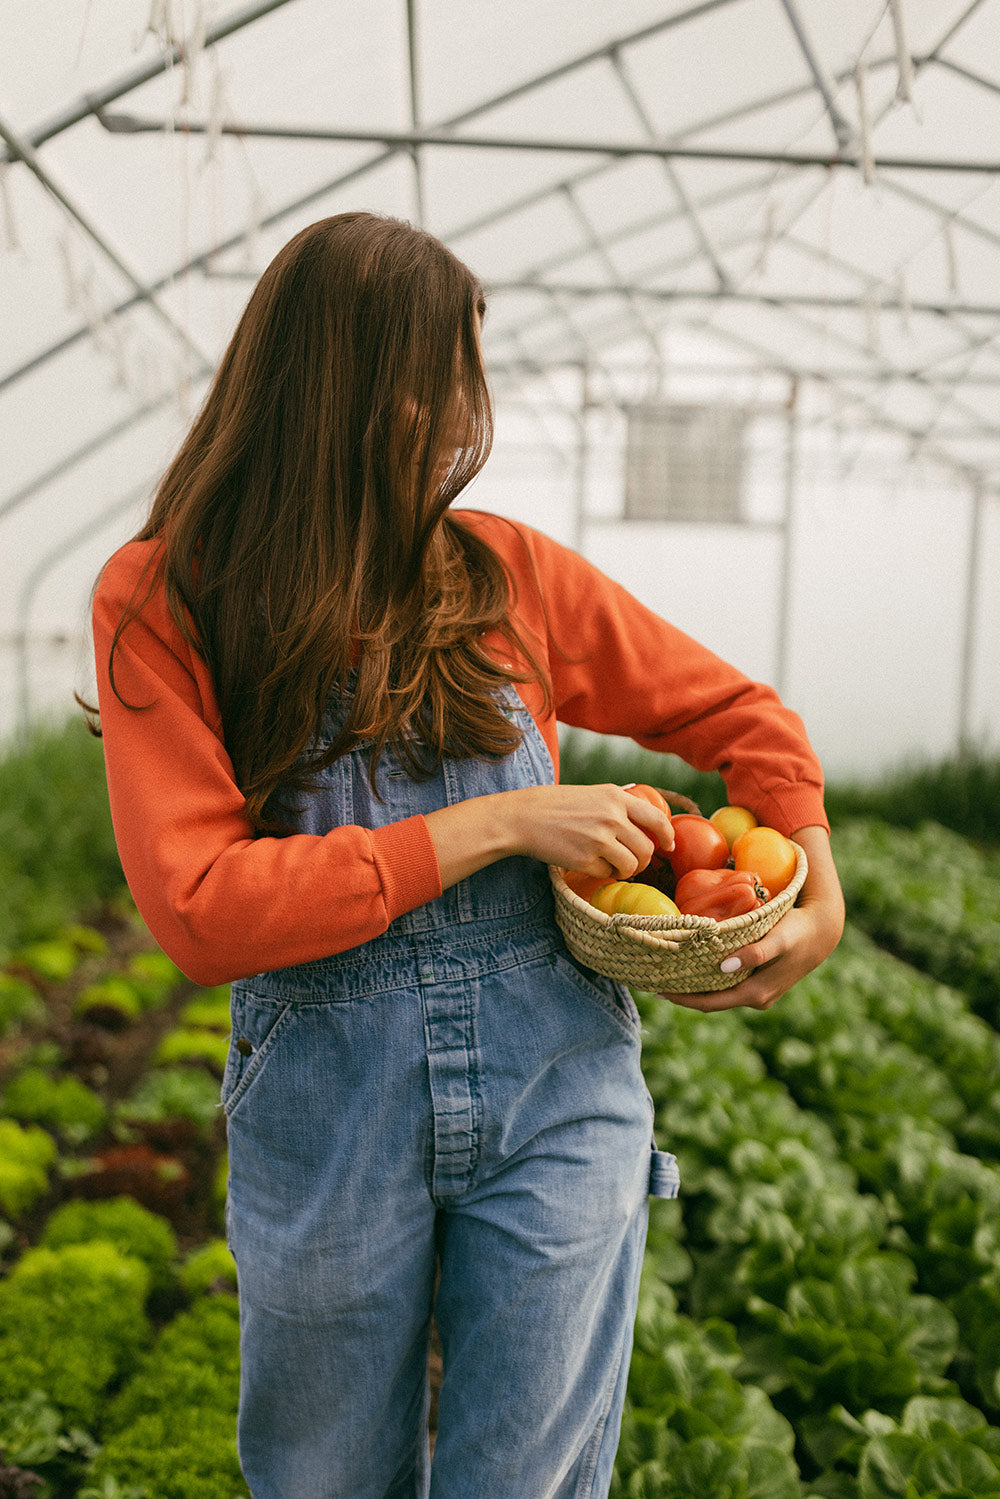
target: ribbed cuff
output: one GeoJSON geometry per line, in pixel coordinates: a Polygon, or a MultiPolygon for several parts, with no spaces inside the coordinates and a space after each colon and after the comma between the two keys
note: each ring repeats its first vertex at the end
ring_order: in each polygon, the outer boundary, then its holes
{"type": "Polygon", "coordinates": [[[436,853],[425,818],[419,814],[372,830],[371,837],[374,862],[380,879],[388,921],[436,898],[443,892],[436,853]]]}
{"type": "Polygon", "coordinates": [[[789,836],[802,827],[819,826],[829,832],[830,826],[824,808],[822,788],[810,783],[793,782],[770,789],[757,809],[759,821],[789,836]]]}

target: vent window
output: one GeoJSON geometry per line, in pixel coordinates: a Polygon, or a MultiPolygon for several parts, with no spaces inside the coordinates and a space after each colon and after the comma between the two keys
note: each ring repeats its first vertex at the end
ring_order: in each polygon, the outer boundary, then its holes
{"type": "Polygon", "coordinates": [[[645,404],[627,407],[625,498],[624,519],[638,521],[739,522],[743,517],[741,504],[747,412],[730,404],[645,404]]]}

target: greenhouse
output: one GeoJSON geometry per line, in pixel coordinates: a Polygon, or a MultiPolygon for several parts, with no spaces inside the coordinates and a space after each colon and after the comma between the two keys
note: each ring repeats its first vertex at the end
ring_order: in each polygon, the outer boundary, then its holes
{"type": "MultiPolygon", "coordinates": [[[[227,983],[182,971],[136,909],[112,830],[101,742],[85,729],[100,674],[90,630],[94,586],[108,558],[143,528],[162,480],[203,407],[243,312],[279,250],[317,220],[362,211],[428,230],[471,270],[485,294],[480,345],[495,419],[491,454],[455,506],[537,529],[795,712],[821,764],[848,924],[836,949],[772,1008],[684,1006],[627,979],[660,1151],[677,1155],[680,1195],[652,1203],[611,1496],[621,1499],[997,1499],[1000,1474],[1000,0],[379,0],[359,8],[325,0],[0,0],[0,452],[0,1499],[230,1499],[251,1493],[236,1451],[240,1350],[235,1264],[227,1243],[227,1117],[218,1100],[240,1068],[227,983]]],[[[721,774],[566,716],[554,751],[564,784],[645,783],[708,815],[727,805],[721,774]]],[[[449,1354],[433,1328],[429,1364],[431,1454],[449,1354]]],[[[435,1494],[434,1468],[415,1467],[411,1488],[370,1493],[435,1494]]]]}

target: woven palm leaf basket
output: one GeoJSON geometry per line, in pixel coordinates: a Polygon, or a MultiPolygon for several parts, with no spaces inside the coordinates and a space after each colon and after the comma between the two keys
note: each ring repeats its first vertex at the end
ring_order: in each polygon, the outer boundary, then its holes
{"type": "MultiPolygon", "coordinates": [[[[682,993],[698,993],[732,988],[746,979],[753,970],[747,967],[731,974],[720,971],[720,962],[730,953],[763,937],[793,906],[808,872],[805,851],[796,843],[797,861],[794,877],[784,890],[756,910],[721,921],[697,915],[605,915],[568,887],[559,866],[549,866],[555,898],[555,914],[570,953],[583,964],[604,975],[642,990],[682,993]]],[[[662,791],[668,803],[681,803],[687,810],[698,811],[697,805],[671,791],[662,791]]]]}

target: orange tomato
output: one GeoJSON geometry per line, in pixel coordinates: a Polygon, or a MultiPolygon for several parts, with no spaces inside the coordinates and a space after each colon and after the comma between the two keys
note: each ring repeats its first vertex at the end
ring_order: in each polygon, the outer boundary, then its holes
{"type": "MultiPolygon", "coordinates": [[[[665,814],[669,819],[671,815],[669,806],[661,792],[652,786],[641,783],[637,784],[633,783],[623,787],[629,794],[641,798],[665,814]]],[[[666,850],[654,839],[654,847],[653,862],[667,857],[666,850]]]]}
{"type": "Polygon", "coordinates": [[[795,873],[797,858],[795,846],[777,830],[764,826],[759,826],[746,832],[734,842],[732,853],[736,870],[752,870],[773,897],[786,888],[795,873]]]}
{"type": "Polygon", "coordinates": [[[758,820],[748,809],[736,806],[726,806],[719,809],[710,816],[709,820],[724,836],[731,851],[735,842],[742,834],[758,825],[758,820]]]}
{"type": "Polygon", "coordinates": [[[631,783],[622,787],[630,794],[642,798],[669,816],[670,812],[668,804],[662,794],[654,787],[644,784],[631,783]]]}

